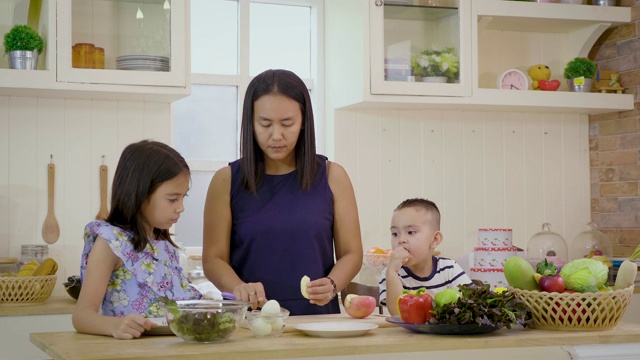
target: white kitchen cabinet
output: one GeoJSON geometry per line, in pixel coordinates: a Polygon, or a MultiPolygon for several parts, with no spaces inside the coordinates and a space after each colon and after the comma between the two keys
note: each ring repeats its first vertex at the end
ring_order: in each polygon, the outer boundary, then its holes
{"type": "Polygon", "coordinates": [[[347,2],[339,0],[327,0],[325,4],[326,28],[326,70],[328,87],[334,89],[327,98],[329,108],[360,107],[463,109],[576,113],[586,114],[633,109],[633,94],[569,93],[562,75],[567,62],[577,56],[585,57],[598,38],[608,27],[631,22],[631,8],[548,3],[535,3],[495,0],[356,0],[347,2]],[[435,42],[456,45],[460,55],[460,78],[458,83],[429,84],[407,81],[385,81],[385,58],[394,57],[400,47],[409,48],[413,55],[435,42]],[[529,67],[539,63],[550,66],[553,79],[561,80],[562,85],[557,92],[498,90],[496,81],[505,70],[515,68],[526,73],[529,67]],[[434,20],[425,15],[453,9],[457,8],[456,15],[434,20]]]}
{"type": "MultiPolygon", "coordinates": [[[[43,0],[39,29],[45,40],[45,55],[39,62],[39,71],[28,71],[7,69],[4,63],[0,69],[0,95],[104,99],[170,102],[189,95],[190,91],[189,42],[189,0],[43,0]],[[72,46],[78,43],[90,43],[105,49],[105,69],[77,68],[72,66],[72,46]],[[150,60],[134,60],[143,70],[117,70],[116,59],[122,55],[153,56],[150,60]],[[169,67],[162,67],[162,71],[149,71],[161,68],[156,65],[159,55],[168,60],[169,67]]],[[[7,3],[13,0],[0,0],[7,3]]]]}

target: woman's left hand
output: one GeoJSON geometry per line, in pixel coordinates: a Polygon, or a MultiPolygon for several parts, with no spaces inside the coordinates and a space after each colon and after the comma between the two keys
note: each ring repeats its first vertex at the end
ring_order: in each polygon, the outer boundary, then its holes
{"type": "Polygon", "coordinates": [[[324,277],[319,279],[312,281],[308,284],[308,288],[309,299],[311,303],[316,305],[321,306],[325,305],[331,301],[336,294],[334,294],[334,288],[331,281],[326,277],[324,277]]]}

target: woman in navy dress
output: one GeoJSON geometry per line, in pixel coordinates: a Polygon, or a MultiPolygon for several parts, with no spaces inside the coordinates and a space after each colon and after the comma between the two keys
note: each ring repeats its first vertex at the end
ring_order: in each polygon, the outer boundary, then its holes
{"type": "Polygon", "coordinates": [[[295,74],[286,70],[267,70],[254,78],[249,85],[244,99],[241,130],[241,158],[216,172],[209,186],[204,212],[203,263],[205,274],[221,291],[233,292],[237,299],[251,302],[253,309],[274,298],[293,315],[340,313],[336,294],[356,276],[361,267],[363,255],[357,207],[354,192],[349,178],[343,167],[316,153],[314,123],[311,103],[305,83],[295,74]],[[301,278],[306,275],[312,280],[308,285],[309,300],[303,297],[300,286],[301,278]]]}

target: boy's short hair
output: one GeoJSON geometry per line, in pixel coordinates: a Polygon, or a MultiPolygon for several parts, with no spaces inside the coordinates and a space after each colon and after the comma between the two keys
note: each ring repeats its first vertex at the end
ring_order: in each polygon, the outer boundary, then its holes
{"type": "Polygon", "coordinates": [[[424,209],[427,213],[432,215],[432,221],[434,226],[436,230],[440,230],[440,212],[436,204],[428,199],[415,198],[405,200],[398,205],[394,211],[400,210],[406,208],[411,208],[411,207],[424,209]]]}

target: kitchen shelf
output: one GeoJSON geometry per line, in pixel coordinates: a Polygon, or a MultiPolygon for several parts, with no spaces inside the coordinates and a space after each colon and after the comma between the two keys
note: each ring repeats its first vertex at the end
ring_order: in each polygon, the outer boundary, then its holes
{"type": "Polygon", "coordinates": [[[17,96],[111,100],[126,100],[160,102],[172,102],[190,95],[189,42],[189,0],[171,2],[171,6],[162,15],[165,19],[150,7],[163,7],[163,0],[123,0],[106,2],[101,0],[43,0],[38,30],[45,40],[45,51],[40,57],[38,70],[19,70],[0,68],[0,96],[17,96]],[[132,39],[130,32],[135,18],[122,17],[118,12],[121,6],[131,7],[136,5],[149,7],[144,20],[160,22],[165,21],[167,36],[165,41],[169,48],[167,56],[170,60],[170,71],[115,70],[115,63],[108,69],[85,69],[73,68],[71,62],[71,49],[74,42],[82,42],[94,39],[98,46],[107,45],[111,62],[115,62],[115,57],[121,53],[132,54],[126,45],[133,41],[144,41],[139,38],[132,39]],[[100,21],[83,20],[91,26],[80,23],[76,24],[72,21],[75,13],[92,17],[100,21]],[[95,6],[98,12],[89,11],[95,6]]]}
{"type": "Polygon", "coordinates": [[[569,92],[562,73],[567,62],[575,57],[586,57],[599,37],[610,27],[631,22],[631,8],[548,3],[534,3],[494,0],[459,0],[460,60],[460,84],[445,84],[435,87],[418,82],[387,81],[379,76],[383,69],[387,37],[393,40],[411,36],[412,55],[420,48],[420,36],[414,36],[416,22],[433,20],[419,18],[420,11],[415,11],[415,18],[386,16],[404,7],[394,0],[389,12],[381,10],[374,0],[355,0],[346,4],[340,0],[326,0],[325,11],[328,23],[336,24],[336,29],[326,29],[327,83],[334,89],[327,99],[332,108],[354,108],[378,106],[388,108],[488,109],[498,111],[547,112],[590,114],[630,110],[634,108],[634,96],[629,94],[577,93],[569,92]],[[562,84],[558,92],[497,90],[497,79],[506,69],[515,68],[526,73],[529,67],[536,64],[545,64],[552,69],[552,79],[558,79],[562,84]],[[402,26],[403,19],[409,26],[402,26]]]}

